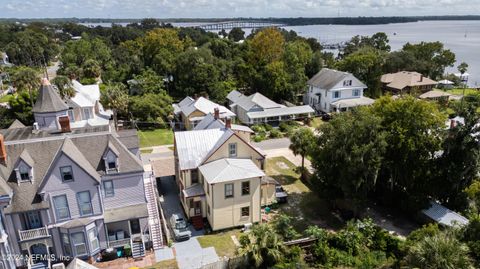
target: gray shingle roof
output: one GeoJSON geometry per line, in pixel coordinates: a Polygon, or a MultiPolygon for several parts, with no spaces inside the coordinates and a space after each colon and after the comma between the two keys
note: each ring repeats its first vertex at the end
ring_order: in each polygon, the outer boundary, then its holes
{"type": "Polygon", "coordinates": [[[14,129],[27,127],[24,124],[17,119],[15,119],[15,121],[7,128],[10,129],[14,129]]]}
{"type": "Polygon", "coordinates": [[[321,89],[330,90],[345,79],[351,76],[355,79],[359,87],[368,88],[350,73],[326,68],[324,68],[321,70],[309,80],[307,82],[308,85],[314,86],[321,89]]]}
{"type": "Polygon", "coordinates": [[[263,109],[268,109],[286,107],[273,101],[266,97],[260,93],[257,92],[249,96],[241,95],[243,96],[238,97],[236,102],[234,104],[241,107],[247,111],[249,111],[252,107],[257,106],[263,109]]]}
{"type": "MultiPolygon", "coordinates": [[[[194,130],[216,129],[221,128],[225,128],[225,123],[221,120],[216,120],[213,114],[209,113],[195,126],[194,130]]],[[[231,129],[235,131],[240,131],[253,133],[253,130],[246,126],[235,124],[231,124],[231,129]]]]}
{"type": "Polygon", "coordinates": [[[40,113],[57,112],[68,110],[69,108],[56,91],[47,80],[40,88],[38,96],[36,101],[33,107],[32,112],[36,113],[40,113]]]}
{"type": "Polygon", "coordinates": [[[234,159],[224,158],[203,165],[198,168],[202,174],[207,182],[211,184],[215,183],[226,182],[241,179],[245,179],[265,176],[265,173],[250,159],[234,159]]]}
{"type": "Polygon", "coordinates": [[[13,190],[12,204],[5,209],[5,213],[20,212],[45,208],[48,208],[48,202],[42,202],[41,197],[37,195],[41,183],[52,165],[52,161],[60,154],[64,153],[98,181],[101,175],[105,174],[105,164],[103,160],[103,154],[109,142],[119,151],[119,162],[118,173],[139,172],[143,172],[143,167],[139,160],[116,138],[110,133],[88,133],[78,136],[65,134],[61,136],[53,136],[42,139],[27,141],[29,142],[14,140],[10,141],[6,139],[7,160],[6,165],[0,164],[0,180],[13,190]],[[14,170],[19,158],[24,152],[28,152],[33,163],[34,173],[33,182],[17,183],[16,176],[14,170]]]}
{"type": "Polygon", "coordinates": [[[129,130],[125,130],[117,131],[118,139],[119,140],[129,149],[136,149],[140,147],[138,135],[138,133],[136,129],[127,129],[129,130]]]}

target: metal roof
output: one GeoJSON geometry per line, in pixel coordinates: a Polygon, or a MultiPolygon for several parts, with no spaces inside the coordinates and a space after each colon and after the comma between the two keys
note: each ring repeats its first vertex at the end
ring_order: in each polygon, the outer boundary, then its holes
{"type": "Polygon", "coordinates": [[[196,130],[179,132],[175,132],[175,150],[177,151],[179,162],[179,166],[181,170],[194,169],[198,167],[202,162],[213,150],[217,148],[235,133],[230,129],[208,129],[206,130],[196,130]]]}
{"type": "Polygon", "coordinates": [[[233,181],[235,180],[252,178],[265,176],[265,173],[250,159],[235,159],[225,158],[219,160],[208,163],[199,167],[199,169],[202,174],[207,182],[211,184],[216,183],[233,181]]]}
{"type": "Polygon", "coordinates": [[[186,198],[206,195],[202,184],[195,184],[191,186],[184,189],[183,192],[186,198]]]}
{"type": "MultiPolygon", "coordinates": [[[[221,128],[225,128],[225,124],[222,120],[218,119],[215,119],[214,115],[210,113],[209,113],[195,126],[194,130],[216,129],[221,128]]],[[[246,132],[253,133],[253,130],[248,127],[243,125],[231,124],[231,129],[235,131],[241,131],[246,132]]]]}
{"type": "Polygon", "coordinates": [[[104,213],[104,222],[106,223],[110,223],[131,219],[135,219],[148,217],[147,203],[142,203],[140,204],[123,207],[111,209],[106,209],[104,213]]]}
{"type": "Polygon", "coordinates": [[[284,106],[273,101],[263,95],[262,94],[257,92],[249,96],[241,95],[243,96],[238,97],[236,103],[235,101],[235,105],[242,107],[244,110],[248,111],[252,108],[256,106],[257,106],[263,109],[268,109],[279,108],[284,107],[284,106]]]}
{"type": "Polygon", "coordinates": [[[461,215],[447,208],[436,202],[432,201],[429,208],[422,210],[422,213],[431,219],[443,225],[448,226],[454,226],[455,224],[462,225],[467,225],[469,222],[469,220],[461,215]]]}
{"type": "Polygon", "coordinates": [[[235,114],[229,110],[224,106],[215,103],[203,97],[199,97],[196,101],[189,97],[184,98],[179,104],[173,104],[174,109],[179,110],[188,116],[196,110],[200,111],[205,114],[213,113],[215,108],[218,108],[220,113],[221,117],[235,117],[235,114]]]}
{"type": "Polygon", "coordinates": [[[263,111],[249,112],[248,111],[247,115],[250,119],[259,118],[272,117],[276,117],[290,115],[292,115],[314,113],[314,112],[313,108],[308,105],[303,106],[286,107],[280,108],[267,109],[263,111]]]}
{"type": "Polygon", "coordinates": [[[376,101],[370,98],[366,97],[361,96],[363,97],[358,98],[342,99],[331,103],[331,105],[336,106],[339,108],[352,107],[360,106],[365,105],[370,105],[374,103],[376,101]]]}

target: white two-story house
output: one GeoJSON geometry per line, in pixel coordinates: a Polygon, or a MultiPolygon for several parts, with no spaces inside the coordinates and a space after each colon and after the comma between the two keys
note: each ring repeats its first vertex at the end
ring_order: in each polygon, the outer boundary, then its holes
{"type": "Polygon", "coordinates": [[[307,83],[307,90],[304,96],[304,103],[309,105],[318,113],[322,112],[326,113],[335,112],[347,111],[351,108],[364,105],[370,105],[374,103],[374,99],[362,96],[367,86],[350,73],[324,68],[322,70],[310,79],[307,83]]]}

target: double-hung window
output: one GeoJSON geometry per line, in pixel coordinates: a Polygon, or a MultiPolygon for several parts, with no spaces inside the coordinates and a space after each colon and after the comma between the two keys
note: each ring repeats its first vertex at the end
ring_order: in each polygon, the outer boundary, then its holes
{"type": "Polygon", "coordinates": [[[92,202],[91,201],[90,192],[88,191],[85,191],[77,193],[77,200],[79,208],[80,214],[82,216],[89,215],[93,214],[92,202]]]}
{"type": "Polygon", "coordinates": [[[246,182],[242,182],[242,195],[249,195],[250,193],[250,182],[248,181],[244,181],[246,182]]]}
{"type": "Polygon", "coordinates": [[[76,233],[72,234],[72,239],[75,251],[76,256],[82,256],[87,255],[87,249],[86,247],[84,233],[82,232],[78,232],[80,233],[76,233]]]}
{"type": "Polygon", "coordinates": [[[26,181],[30,180],[30,174],[29,176],[30,169],[24,165],[21,165],[19,168],[20,180],[22,181],[26,181]]]}
{"type": "Polygon", "coordinates": [[[72,167],[70,166],[62,166],[64,167],[60,167],[60,171],[63,183],[64,182],[69,182],[74,180],[73,175],[72,167]]]}
{"type": "Polygon", "coordinates": [[[360,90],[359,89],[355,89],[354,88],[353,93],[352,95],[356,97],[360,96],[360,90]]]}
{"type": "Polygon", "coordinates": [[[58,220],[62,220],[69,219],[70,217],[70,213],[67,199],[66,195],[62,195],[54,197],[53,196],[53,200],[56,216],[56,217],[58,220]]]}
{"type": "Polygon", "coordinates": [[[92,252],[98,250],[100,247],[98,237],[98,233],[96,227],[93,227],[93,228],[87,231],[88,239],[90,243],[91,251],[92,252]]]}
{"type": "Polygon", "coordinates": [[[341,96],[341,92],[339,91],[335,91],[334,94],[334,98],[340,98],[341,96]]]}
{"type": "Polygon", "coordinates": [[[103,182],[104,192],[105,197],[113,197],[114,195],[114,187],[113,182],[112,180],[108,180],[103,182]]]}
{"type": "Polygon", "coordinates": [[[250,214],[250,210],[248,206],[246,207],[242,207],[241,210],[241,217],[248,217],[250,214]]]}
{"type": "Polygon", "coordinates": [[[107,162],[108,170],[112,170],[117,169],[117,165],[116,160],[117,162],[117,157],[115,155],[111,154],[107,156],[107,162]]]}
{"type": "Polygon", "coordinates": [[[67,256],[71,257],[72,255],[72,250],[70,242],[69,234],[65,233],[62,233],[61,236],[62,244],[64,252],[64,255],[67,256]]]}
{"type": "Polygon", "coordinates": [[[70,122],[74,122],[75,121],[74,117],[74,113],[73,110],[68,110],[68,115],[70,122]]]}
{"type": "Polygon", "coordinates": [[[93,118],[92,117],[90,108],[84,108],[83,110],[84,112],[85,120],[93,118]]]}
{"type": "Polygon", "coordinates": [[[234,195],[234,188],[233,184],[225,184],[225,198],[232,198],[234,195]]]}
{"type": "Polygon", "coordinates": [[[237,144],[235,143],[231,143],[227,146],[229,146],[229,157],[236,157],[237,155],[237,144]]]}

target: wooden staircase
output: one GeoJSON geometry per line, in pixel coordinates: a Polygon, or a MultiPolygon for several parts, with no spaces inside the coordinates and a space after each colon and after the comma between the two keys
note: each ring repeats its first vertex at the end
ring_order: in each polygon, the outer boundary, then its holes
{"type": "MultiPolygon", "coordinates": [[[[149,216],[148,220],[149,224],[150,235],[152,240],[153,248],[155,250],[160,249],[164,247],[163,240],[163,234],[161,224],[161,222],[155,189],[154,182],[155,179],[152,172],[145,172],[144,179],[144,183],[145,191],[147,202],[147,207],[149,216]]],[[[133,246],[132,249],[133,252],[133,246]]]]}
{"type": "Polygon", "coordinates": [[[190,218],[193,226],[196,230],[200,230],[204,228],[204,225],[203,218],[200,214],[200,216],[194,216],[190,218]]]}
{"type": "Polygon", "coordinates": [[[132,256],[134,259],[141,258],[145,256],[145,252],[143,244],[141,241],[132,241],[131,249],[132,251],[132,256]]]}

